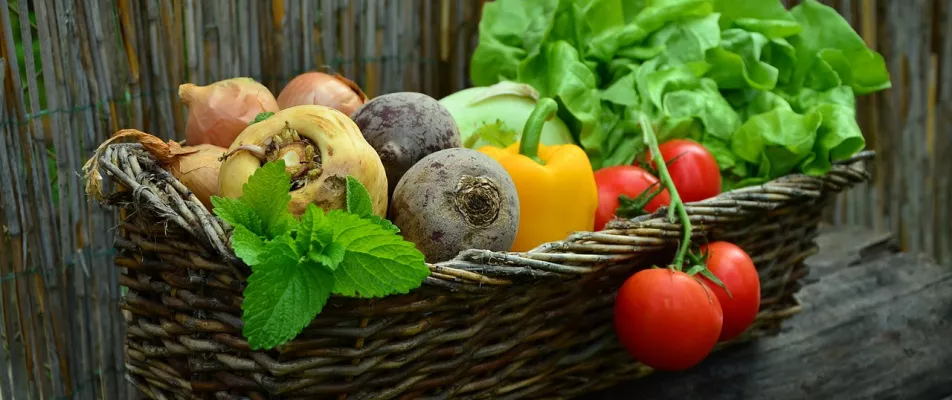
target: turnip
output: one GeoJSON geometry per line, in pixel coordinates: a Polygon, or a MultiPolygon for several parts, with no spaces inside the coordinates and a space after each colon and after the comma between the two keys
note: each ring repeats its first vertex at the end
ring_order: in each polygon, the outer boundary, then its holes
{"type": "Polygon", "coordinates": [[[312,203],[325,210],[343,209],[346,205],[346,180],[349,175],[359,181],[369,192],[375,214],[382,217],[386,215],[388,197],[386,192],[387,182],[384,168],[374,149],[369,145],[351,119],[336,109],[318,105],[302,105],[285,109],[247,127],[235,140],[229,148],[221,167],[219,178],[219,192],[222,197],[241,198],[245,184],[254,173],[266,163],[281,159],[285,162],[286,171],[291,177],[291,200],[288,206],[290,212],[297,216],[304,213],[308,205],[312,203]]]}
{"type": "Polygon", "coordinates": [[[460,251],[473,248],[497,251],[509,251],[512,245],[519,225],[519,201],[513,181],[505,169],[494,159],[475,150],[460,148],[452,148],[433,153],[425,157],[407,171],[397,185],[391,202],[390,213],[392,222],[399,227],[404,238],[414,243],[425,256],[427,262],[439,262],[454,258],[460,251]]]}
{"type": "MultiPolygon", "coordinates": [[[[459,129],[463,147],[477,149],[486,145],[505,147],[519,140],[523,129],[539,98],[539,93],[529,85],[508,81],[504,81],[491,86],[467,88],[445,97],[439,101],[452,115],[459,129]]],[[[553,145],[574,143],[570,130],[560,119],[554,118],[543,127],[541,143],[547,145],[553,145]]]]}

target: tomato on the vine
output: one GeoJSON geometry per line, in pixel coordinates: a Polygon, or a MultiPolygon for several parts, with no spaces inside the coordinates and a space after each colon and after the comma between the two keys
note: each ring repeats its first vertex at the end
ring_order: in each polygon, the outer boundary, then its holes
{"type": "MultiPolygon", "coordinates": [[[[703,200],[717,195],[721,192],[722,178],[719,167],[713,155],[702,145],[689,139],[676,139],[659,144],[659,150],[666,163],[669,175],[683,202],[687,203],[703,200]]],[[[650,151],[646,156],[646,162],[652,162],[650,151]]]]}
{"type": "Polygon", "coordinates": [[[687,369],[699,363],[710,354],[717,342],[721,331],[723,317],[718,298],[694,276],[667,268],[653,268],[640,271],[627,279],[618,292],[614,306],[614,325],[617,337],[623,346],[635,359],[655,369],[672,371],[687,369]]]}
{"type": "Polygon", "coordinates": [[[670,204],[671,199],[667,190],[661,191],[648,201],[646,197],[639,198],[639,196],[647,196],[662,189],[658,179],[643,168],[631,165],[621,165],[599,169],[594,173],[598,194],[598,205],[595,215],[595,231],[601,230],[616,214],[622,217],[632,217],[642,209],[648,213],[654,212],[659,207],[670,204]],[[619,198],[626,195],[624,199],[619,198]]]}
{"type": "Polygon", "coordinates": [[[726,341],[734,338],[746,331],[756,318],[759,311],[761,295],[759,275],[752,260],[748,254],[739,247],[729,242],[718,241],[707,244],[701,247],[701,253],[707,255],[706,264],[709,271],[723,283],[730,295],[722,288],[709,279],[701,277],[702,280],[718,298],[723,312],[723,325],[719,340],[726,341]]]}

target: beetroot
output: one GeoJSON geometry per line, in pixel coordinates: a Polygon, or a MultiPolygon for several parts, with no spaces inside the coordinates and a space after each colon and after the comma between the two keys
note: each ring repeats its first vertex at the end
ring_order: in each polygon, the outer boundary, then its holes
{"type": "Polygon", "coordinates": [[[411,92],[400,92],[377,96],[356,110],[351,117],[360,129],[368,143],[376,150],[385,168],[389,185],[389,195],[392,196],[396,186],[406,171],[424,157],[443,149],[461,147],[460,134],[454,118],[437,100],[424,94],[411,92]]]}
{"type": "Polygon", "coordinates": [[[427,262],[433,263],[448,260],[456,256],[460,251],[468,249],[483,249],[497,251],[509,251],[513,244],[519,223],[519,201],[513,181],[506,170],[494,159],[478,151],[464,148],[454,148],[436,152],[425,157],[407,171],[397,185],[391,202],[390,213],[392,222],[399,227],[405,239],[414,243],[425,256],[427,262]]]}

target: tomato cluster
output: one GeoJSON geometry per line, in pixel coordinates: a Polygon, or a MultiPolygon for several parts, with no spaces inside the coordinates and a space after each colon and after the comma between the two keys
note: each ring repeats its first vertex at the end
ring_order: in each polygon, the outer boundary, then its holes
{"type": "MultiPolygon", "coordinates": [[[[599,203],[595,217],[595,231],[602,230],[609,221],[616,217],[630,218],[642,213],[650,213],[661,207],[671,204],[671,198],[667,190],[663,190],[658,178],[647,169],[636,165],[623,165],[603,168],[595,172],[596,183],[598,190],[599,203]]],[[[659,149],[673,183],[682,201],[686,203],[700,201],[717,195],[721,192],[722,177],[717,163],[713,155],[702,144],[686,139],[676,139],[660,144],[659,149]]],[[[651,165],[651,154],[646,152],[643,156],[645,166],[651,165]]]]}
{"type": "Polygon", "coordinates": [[[661,370],[683,370],[696,365],[709,355],[717,343],[733,339],[748,329],[756,318],[760,305],[760,280],[752,259],[739,247],[731,243],[719,241],[702,246],[701,253],[706,255],[706,267],[723,284],[724,289],[706,277],[667,268],[655,268],[639,271],[628,279],[619,290],[614,304],[614,322],[616,334],[623,347],[637,360],[653,368],[661,370]]]}
{"type": "MultiPolygon", "coordinates": [[[[703,264],[703,268],[684,271],[678,266],[674,268],[655,268],[639,271],[628,279],[619,290],[614,304],[614,322],[616,334],[623,347],[638,361],[658,370],[683,370],[696,365],[709,355],[717,343],[730,340],[745,332],[755,320],[760,306],[760,280],[752,259],[744,250],[734,244],[720,241],[700,247],[701,256],[695,260],[703,264]]],[[[672,204],[672,198],[658,177],[651,172],[652,156],[648,153],[643,156],[645,166],[627,165],[604,168],[595,172],[599,203],[595,218],[595,230],[602,230],[613,218],[631,218],[672,204]]],[[[682,202],[689,203],[711,198],[720,193],[722,180],[718,165],[712,154],[703,146],[690,140],[680,139],[662,143],[658,147],[669,177],[682,202]]]]}

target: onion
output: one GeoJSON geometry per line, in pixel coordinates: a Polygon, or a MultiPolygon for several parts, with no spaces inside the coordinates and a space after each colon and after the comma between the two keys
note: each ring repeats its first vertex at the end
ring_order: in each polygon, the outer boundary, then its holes
{"type": "Polygon", "coordinates": [[[218,194],[218,178],[221,165],[220,157],[226,152],[225,148],[207,144],[184,147],[173,141],[164,142],[159,138],[144,132],[133,129],[126,129],[117,132],[97,149],[96,154],[84,168],[87,172],[87,193],[99,195],[101,176],[98,175],[98,160],[107,145],[116,140],[126,137],[133,137],[151,154],[159,161],[161,165],[194,194],[197,200],[201,202],[210,212],[213,207],[209,197],[218,194]]]}
{"type": "Polygon", "coordinates": [[[302,105],[319,105],[333,108],[349,116],[358,108],[367,101],[367,97],[356,83],[338,74],[332,75],[320,72],[307,72],[296,77],[287,84],[278,96],[277,103],[281,109],[302,105]]]}
{"type": "Polygon", "coordinates": [[[375,215],[386,216],[388,197],[388,187],[385,169],[377,153],[366,140],[355,123],[347,116],[333,108],[315,105],[304,105],[284,109],[264,120],[249,126],[234,142],[225,154],[219,177],[219,192],[221,197],[236,198],[242,196],[243,186],[256,170],[266,163],[280,159],[284,160],[286,171],[291,177],[290,202],[288,208],[292,214],[301,215],[309,204],[314,204],[325,210],[342,209],[346,207],[346,180],[349,175],[359,181],[368,190],[375,215]]]}
{"type": "Polygon", "coordinates": [[[221,163],[220,158],[228,150],[224,148],[209,144],[201,144],[201,145],[182,147],[182,151],[195,151],[190,153],[178,155],[167,164],[166,168],[181,182],[194,193],[197,198],[210,212],[213,208],[209,197],[218,195],[218,180],[221,163]]]}
{"type": "Polygon", "coordinates": [[[262,112],[277,112],[279,107],[272,93],[263,85],[250,78],[240,77],[220,81],[204,86],[187,83],[179,86],[179,97],[189,112],[186,128],[186,144],[192,146],[202,144],[210,144],[221,147],[228,147],[239,134],[262,112]]]}

